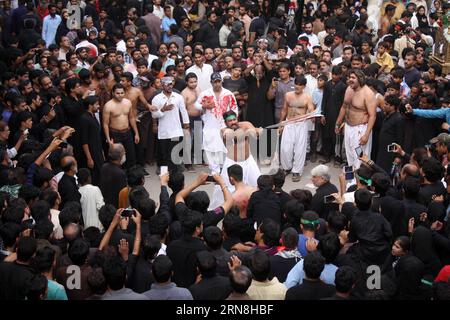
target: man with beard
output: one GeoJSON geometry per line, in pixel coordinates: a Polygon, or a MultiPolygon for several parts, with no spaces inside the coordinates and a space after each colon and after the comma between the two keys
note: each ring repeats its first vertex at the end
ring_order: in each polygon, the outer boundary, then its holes
{"type": "Polygon", "coordinates": [[[219,73],[213,73],[211,76],[211,80],[212,88],[201,92],[197,100],[196,108],[203,111],[202,119],[204,124],[203,133],[203,150],[205,150],[207,160],[210,168],[213,173],[218,173],[223,162],[226,149],[222,141],[220,133],[220,129],[224,127],[224,121],[222,117],[223,113],[232,110],[237,116],[238,112],[238,108],[236,100],[232,92],[222,87],[222,78],[219,73]]]}
{"type": "Polygon", "coordinates": [[[126,158],[127,156],[126,167],[128,168],[135,165],[136,161],[134,144],[138,144],[140,140],[139,134],[136,123],[136,116],[132,109],[132,104],[130,100],[125,98],[125,88],[120,84],[115,84],[112,91],[113,98],[104,105],[103,112],[103,127],[105,134],[107,143],[111,146],[114,143],[122,143],[126,151],[126,158]],[[134,132],[134,143],[133,140],[130,125],[134,132]]]}
{"type": "Polygon", "coordinates": [[[106,102],[110,100],[110,92],[108,89],[108,78],[113,78],[113,75],[106,76],[106,69],[104,63],[98,62],[93,66],[93,70],[91,74],[91,85],[95,90],[95,94],[99,99],[99,103],[102,107],[106,102]]]}
{"type": "Polygon", "coordinates": [[[152,117],[159,120],[158,131],[159,153],[160,157],[159,162],[159,166],[168,166],[171,171],[177,169],[172,158],[172,150],[184,134],[183,129],[188,130],[189,128],[189,117],[185,105],[183,97],[180,94],[173,92],[174,79],[171,77],[165,77],[161,80],[163,87],[163,92],[155,96],[152,102],[156,106],[157,110],[152,113],[152,117]],[[183,124],[180,123],[180,112],[181,114],[183,124]]]}
{"type": "Polygon", "coordinates": [[[60,16],[56,14],[57,10],[56,6],[53,4],[49,4],[48,6],[49,14],[44,18],[43,23],[42,34],[42,38],[46,43],[46,48],[50,45],[55,43],[55,38],[58,27],[61,22],[61,18],[60,16]]]}
{"type": "MultiPolygon", "coordinates": [[[[196,108],[195,106],[199,93],[197,76],[193,73],[188,73],[186,76],[186,88],[180,93],[183,97],[190,121],[190,126],[193,130],[195,121],[201,121],[201,111],[196,108]]],[[[185,146],[185,150],[191,150],[192,146],[192,136],[190,135],[184,137],[185,146]]],[[[192,165],[185,161],[186,167],[191,172],[195,171],[192,165]]],[[[184,160],[190,159],[190,154],[188,155],[184,155],[184,160]]],[[[196,163],[197,159],[194,159],[194,163],[196,163]]]]}
{"type": "Polygon", "coordinates": [[[256,139],[262,132],[263,128],[255,128],[250,122],[244,121],[238,122],[235,112],[230,110],[224,113],[223,116],[226,128],[221,129],[221,133],[227,152],[221,173],[226,185],[230,190],[231,184],[228,175],[228,168],[233,165],[237,164],[243,168],[243,182],[248,185],[255,187],[257,186],[257,180],[261,173],[257,164],[250,151],[250,138],[256,139]]]}
{"type": "Polygon", "coordinates": [[[345,83],[341,80],[342,76],[342,66],[335,66],[332,68],[331,79],[325,84],[321,109],[323,117],[321,118],[321,122],[324,127],[322,129],[322,151],[324,156],[324,160],[319,160],[319,163],[324,164],[328,163],[335,154],[336,138],[335,130],[334,130],[337,117],[338,117],[343,101],[346,89],[345,83]]]}
{"type": "Polygon", "coordinates": [[[376,164],[383,168],[386,172],[390,172],[394,158],[394,153],[388,151],[387,149],[389,144],[395,143],[399,145],[403,145],[404,129],[404,118],[398,111],[401,102],[398,96],[390,95],[385,97],[385,102],[382,107],[384,114],[384,119],[379,134],[378,150],[376,164]]]}
{"type": "Polygon", "coordinates": [[[100,178],[100,170],[104,161],[104,157],[102,149],[101,136],[101,128],[96,116],[99,109],[99,98],[96,96],[89,96],[83,100],[83,105],[86,111],[81,115],[80,120],[81,124],[80,141],[86,159],[87,167],[92,171],[92,181],[94,185],[98,185],[100,178]]]}
{"type": "Polygon", "coordinates": [[[355,150],[360,146],[364,155],[371,155],[372,139],[372,131],[376,118],[376,102],[375,95],[371,89],[365,83],[365,74],[360,70],[350,70],[349,74],[349,78],[347,82],[348,86],[344,97],[344,101],[339,114],[335,127],[335,133],[339,134],[343,126],[344,128],[344,141],[348,165],[353,166],[356,170],[360,165],[359,155],[355,150]]]}
{"type": "Polygon", "coordinates": [[[65,86],[66,96],[63,100],[62,109],[63,109],[66,121],[66,124],[75,129],[74,134],[69,138],[68,142],[73,146],[74,150],[74,154],[75,158],[79,160],[80,164],[80,168],[85,166],[82,160],[86,158],[82,154],[80,141],[81,123],[80,118],[84,110],[81,98],[83,90],[79,78],[70,78],[65,82],[65,86]]]}
{"type": "Polygon", "coordinates": [[[137,127],[139,131],[139,135],[141,138],[140,142],[136,146],[137,158],[137,162],[144,167],[145,163],[145,147],[148,143],[147,135],[143,135],[144,132],[148,132],[150,125],[151,120],[148,117],[142,118],[144,112],[149,112],[156,111],[156,108],[149,104],[145,98],[143,92],[139,89],[132,86],[133,75],[128,72],[124,72],[121,76],[120,84],[122,84],[125,90],[125,98],[131,101],[132,105],[132,111],[135,115],[137,119],[139,114],[139,120],[137,120],[137,127]]]}
{"type": "Polygon", "coordinates": [[[168,57],[168,45],[164,43],[161,43],[158,48],[158,52],[159,58],[162,62],[162,67],[161,71],[165,72],[167,67],[167,66],[176,64],[175,63],[174,60],[168,57]]]}

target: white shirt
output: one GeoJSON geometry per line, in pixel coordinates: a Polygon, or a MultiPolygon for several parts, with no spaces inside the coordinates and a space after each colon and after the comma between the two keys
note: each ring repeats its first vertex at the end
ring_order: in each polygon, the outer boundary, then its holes
{"type": "Polygon", "coordinates": [[[183,130],[180,121],[180,111],[182,118],[183,124],[189,124],[189,117],[185,105],[184,99],[179,93],[172,92],[169,98],[162,91],[152,99],[152,104],[158,108],[158,111],[152,112],[152,118],[159,119],[158,130],[158,139],[170,139],[183,136],[183,130]],[[166,104],[172,104],[175,106],[172,110],[163,112],[159,110],[166,104]]]}
{"type": "Polygon", "coordinates": [[[224,70],[220,72],[220,74],[223,80],[227,78],[231,78],[231,74],[228,70],[224,70]]]}
{"type": "Polygon", "coordinates": [[[211,76],[213,73],[213,69],[211,65],[203,63],[202,69],[195,64],[193,66],[186,70],[186,75],[192,72],[193,73],[197,75],[198,81],[198,87],[200,91],[203,91],[212,88],[211,82],[211,76]]]}
{"type": "Polygon", "coordinates": [[[80,203],[82,208],[82,212],[84,223],[84,227],[85,229],[92,226],[99,228],[102,232],[103,228],[98,216],[100,208],[104,205],[104,200],[101,192],[99,188],[90,184],[88,184],[79,188],[79,192],[81,195],[80,203]]]}
{"type": "Polygon", "coordinates": [[[311,74],[307,74],[305,77],[307,81],[307,83],[305,87],[305,92],[312,96],[314,91],[317,87],[317,79],[312,76],[311,74]]]}
{"type": "Polygon", "coordinates": [[[147,59],[148,63],[148,67],[149,69],[151,68],[151,64],[154,60],[158,59],[158,56],[150,54],[149,55],[147,59]]]}
{"type": "Polygon", "coordinates": [[[116,50],[119,51],[123,52],[124,54],[126,51],[126,44],[124,40],[123,39],[118,42],[117,42],[116,46],[116,50]]]}
{"type": "Polygon", "coordinates": [[[227,45],[227,39],[229,35],[231,32],[231,28],[225,25],[223,25],[219,31],[219,42],[222,47],[226,47],[227,45]]]}
{"type": "Polygon", "coordinates": [[[332,65],[335,66],[339,65],[342,61],[343,63],[343,61],[342,57],[339,57],[332,60],[332,65]]]}
{"type": "Polygon", "coordinates": [[[54,238],[57,240],[59,240],[63,238],[63,230],[60,224],[59,219],[59,215],[60,211],[55,209],[50,209],[51,217],[51,222],[52,222],[54,226],[53,231],[54,238]]]}
{"type": "Polygon", "coordinates": [[[223,87],[220,93],[218,100],[212,88],[201,92],[197,100],[196,107],[197,109],[202,110],[202,103],[203,99],[214,99],[215,108],[205,110],[202,119],[204,124],[203,133],[203,150],[211,152],[222,152],[226,153],[226,149],[221,136],[220,130],[225,127],[225,123],[223,119],[223,113],[230,110],[234,111],[238,116],[238,109],[236,99],[232,92],[224,88],[223,87]]]}
{"type": "Polygon", "coordinates": [[[164,9],[161,5],[159,8],[156,6],[154,6],[153,14],[155,15],[162,20],[164,16],[164,9]]]}
{"type": "Polygon", "coordinates": [[[317,45],[320,45],[319,41],[318,36],[312,33],[309,35],[305,33],[303,33],[297,38],[299,39],[304,36],[308,37],[309,41],[309,43],[308,47],[307,47],[310,52],[313,52],[313,47],[317,45]]]}

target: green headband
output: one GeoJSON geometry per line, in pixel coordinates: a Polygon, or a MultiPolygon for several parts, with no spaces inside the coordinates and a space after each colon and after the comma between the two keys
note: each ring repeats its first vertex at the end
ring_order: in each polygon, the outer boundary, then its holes
{"type": "Polygon", "coordinates": [[[371,186],[372,184],[372,180],[370,179],[366,179],[361,176],[357,175],[359,179],[360,180],[365,183],[366,183],[367,186],[371,186]]]}
{"type": "Polygon", "coordinates": [[[227,121],[231,120],[236,119],[236,115],[232,114],[228,115],[225,119],[225,121],[227,121]]]}
{"type": "Polygon", "coordinates": [[[311,221],[312,220],[301,219],[301,224],[305,225],[310,224],[314,226],[315,225],[321,224],[320,223],[319,219],[311,221]]]}

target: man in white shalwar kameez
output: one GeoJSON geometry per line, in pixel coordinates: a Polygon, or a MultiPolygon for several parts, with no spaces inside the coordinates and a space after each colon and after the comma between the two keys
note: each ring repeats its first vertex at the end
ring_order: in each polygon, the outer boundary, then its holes
{"type": "Polygon", "coordinates": [[[213,73],[211,77],[212,88],[201,92],[197,100],[196,107],[197,109],[202,110],[203,132],[203,143],[202,148],[205,152],[207,161],[212,173],[220,173],[220,169],[224,162],[226,152],[227,152],[221,136],[220,130],[225,127],[223,116],[224,113],[231,110],[238,116],[238,107],[235,97],[232,92],[222,87],[222,78],[219,73],[213,73]]]}

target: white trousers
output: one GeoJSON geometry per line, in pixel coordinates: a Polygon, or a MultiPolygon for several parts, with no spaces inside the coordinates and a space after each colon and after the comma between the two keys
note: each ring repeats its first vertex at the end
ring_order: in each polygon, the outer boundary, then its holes
{"type": "MultiPolygon", "coordinates": [[[[261,174],[260,170],[257,164],[252,155],[250,155],[245,161],[239,162],[234,161],[226,157],[222,168],[221,175],[229,191],[233,193],[235,189],[233,185],[230,183],[227,169],[231,166],[235,164],[240,165],[243,170],[243,182],[250,186],[257,187],[257,180],[261,174]]],[[[222,189],[221,191],[220,186],[216,185],[214,190],[210,204],[210,209],[213,209],[223,204],[224,199],[222,189]]]]}
{"type": "MultiPolygon", "coordinates": [[[[365,133],[367,128],[367,124],[363,124],[355,126],[351,126],[345,123],[344,132],[344,141],[345,149],[348,165],[354,167],[354,169],[358,169],[361,165],[361,161],[359,160],[355,149],[360,146],[359,140],[365,133]]],[[[364,154],[370,158],[372,143],[372,133],[371,131],[368,141],[365,145],[361,146],[364,154]]]]}
{"type": "Polygon", "coordinates": [[[211,171],[211,173],[221,173],[220,169],[221,167],[224,163],[225,153],[223,152],[214,152],[206,151],[205,149],[205,153],[208,164],[211,171]]]}
{"type": "Polygon", "coordinates": [[[280,159],[281,165],[284,170],[292,170],[292,173],[298,173],[302,175],[304,167],[306,155],[307,142],[307,138],[309,133],[308,128],[308,123],[305,121],[297,123],[285,125],[282,135],[280,149],[280,159]]]}

